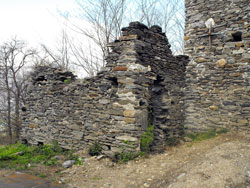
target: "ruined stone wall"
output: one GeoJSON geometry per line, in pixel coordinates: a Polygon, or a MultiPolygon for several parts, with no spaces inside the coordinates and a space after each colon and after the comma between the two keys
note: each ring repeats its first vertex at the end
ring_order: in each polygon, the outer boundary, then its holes
{"type": "Polygon", "coordinates": [[[250,11],[249,0],[223,0],[218,1],[206,0],[186,0],[186,13],[185,52],[191,59],[187,67],[186,76],[186,81],[187,85],[185,95],[185,126],[188,130],[197,131],[202,131],[213,128],[221,127],[225,127],[229,128],[234,127],[249,128],[250,114],[250,54],[250,25],[249,21],[250,15],[250,11]],[[209,41],[208,30],[204,24],[209,18],[213,18],[215,22],[211,34],[211,47],[209,47],[209,41]]]}
{"type": "Polygon", "coordinates": [[[187,57],[183,56],[174,57],[169,49],[169,45],[165,35],[158,26],[154,26],[149,29],[144,25],[137,22],[133,22],[127,27],[122,30],[123,34],[119,39],[108,45],[111,51],[106,59],[107,65],[95,77],[82,80],[76,80],[74,75],[70,72],[49,66],[44,66],[36,67],[32,75],[26,100],[26,105],[22,108],[23,126],[21,133],[21,138],[32,144],[44,143],[48,143],[55,139],[62,147],[79,149],[88,147],[95,142],[101,143],[103,149],[103,153],[110,156],[116,152],[121,152],[121,148],[124,147],[128,150],[135,151],[140,149],[140,137],[150,123],[154,125],[155,129],[155,143],[156,148],[163,145],[172,136],[177,137],[181,134],[183,121],[183,98],[184,74],[187,57]],[[149,123],[149,116],[153,117],[149,123]]]}

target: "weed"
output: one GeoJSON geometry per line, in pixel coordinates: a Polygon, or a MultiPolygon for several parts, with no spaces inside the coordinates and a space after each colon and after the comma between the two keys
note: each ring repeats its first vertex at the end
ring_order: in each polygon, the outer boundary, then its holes
{"type": "Polygon", "coordinates": [[[153,121],[153,114],[152,107],[148,107],[148,126],[152,125],[153,121]]]}
{"type": "MultiPolygon", "coordinates": [[[[121,152],[116,153],[113,158],[113,161],[116,162],[122,163],[127,162],[131,160],[135,159],[140,156],[144,156],[148,154],[150,152],[150,148],[153,142],[154,138],[154,128],[151,124],[147,129],[142,135],[140,141],[140,150],[142,151],[135,152],[125,151],[127,150],[123,147],[121,147],[121,152]]],[[[128,141],[126,140],[122,141],[126,144],[130,145],[131,143],[128,141]]]]}
{"type": "Polygon", "coordinates": [[[74,149],[70,150],[66,152],[65,151],[66,160],[74,160],[76,165],[82,165],[82,161],[83,161],[78,155],[74,154],[74,150],[72,150],[74,149]]]}
{"type": "Polygon", "coordinates": [[[121,163],[125,163],[131,160],[133,160],[140,156],[144,156],[146,154],[143,152],[130,152],[123,150],[122,152],[118,153],[115,154],[113,158],[113,161],[116,162],[121,163]]]}
{"type": "Polygon", "coordinates": [[[126,140],[122,141],[126,144],[129,144],[129,141],[126,140]]]}
{"type": "Polygon", "coordinates": [[[40,173],[36,175],[41,178],[46,178],[48,176],[45,174],[40,173]]]}
{"type": "Polygon", "coordinates": [[[184,124],[180,124],[180,134],[183,135],[184,135],[185,131],[185,127],[184,124]]]}
{"type": "Polygon", "coordinates": [[[101,155],[99,154],[101,154],[102,148],[101,144],[100,144],[96,142],[94,144],[90,146],[88,151],[91,156],[101,155]]]}
{"type": "Polygon", "coordinates": [[[142,152],[148,153],[150,151],[150,147],[152,144],[154,140],[154,128],[151,124],[147,129],[142,135],[140,141],[140,148],[142,152]]]}
{"type": "Polygon", "coordinates": [[[45,165],[48,166],[54,166],[60,163],[56,160],[58,159],[52,158],[51,158],[45,161],[44,162],[45,165]]]}

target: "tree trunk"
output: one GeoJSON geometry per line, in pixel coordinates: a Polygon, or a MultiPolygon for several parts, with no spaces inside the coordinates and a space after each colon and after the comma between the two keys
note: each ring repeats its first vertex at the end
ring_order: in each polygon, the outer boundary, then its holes
{"type": "Polygon", "coordinates": [[[6,76],[5,74],[5,80],[7,92],[7,124],[8,128],[9,142],[12,143],[12,133],[11,118],[11,93],[9,85],[8,76],[7,72],[6,74],[5,72],[6,76]]]}

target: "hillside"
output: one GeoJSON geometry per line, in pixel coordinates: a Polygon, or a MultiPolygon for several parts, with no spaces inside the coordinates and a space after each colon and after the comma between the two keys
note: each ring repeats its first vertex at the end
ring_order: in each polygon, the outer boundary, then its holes
{"type": "Polygon", "coordinates": [[[167,148],[163,153],[159,154],[151,155],[147,158],[143,158],[135,161],[131,161],[126,164],[116,164],[107,159],[87,158],[84,166],[76,166],[63,172],[65,173],[63,180],[68,183],[71,188],[119,188],[141,188],[145,187],[158,188],[209,188],[213,187],[220,188],[250,188],[250,136],[248,132],[243,133],[231,132],[211,139],[193,143],[183,143],[176,147],[167,148]]]}

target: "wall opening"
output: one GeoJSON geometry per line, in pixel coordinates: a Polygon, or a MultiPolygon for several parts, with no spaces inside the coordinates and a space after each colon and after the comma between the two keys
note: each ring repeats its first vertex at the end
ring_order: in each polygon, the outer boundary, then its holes
{"type": "Polygon", "coordinates": [[[42,142],[38,142],[37,145],[39,146],[43,146],[45,144],[42,142]]]}
{"type": "Polygon", "coordinates": [[[28,111],[26,110],[28,109],[24,106],[20,108],[22,109],[21,110],[24,112],[28,111]]]}
{"type": "Polygon", "coordinates": [[[28,143],[27,139],[22,139],[21,142],[22,144],[27,145],[28,143]]]}
{"type": "Polygon", "coordinates": [[[42,81],[46,81],[48,80],[44,77],[46,76],[40,76],[38,77],[37,77],[35,81],[38,82],[42,81]]]}
{"type": "Polygon", "coordinates": [[[113,83],[111,83],[114,87],[118,87],[118,82],[116,77],[110,77],[109,80],[113,83]]]}
{"type": "Polygon", "coordinates": [[[240,41],[242,41],[242,32],[238,32],[240,31],[237,32],[232,34],[233,39],[235,42],[240,41]]]}

